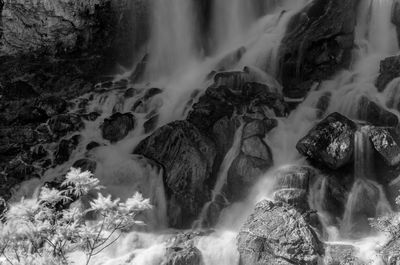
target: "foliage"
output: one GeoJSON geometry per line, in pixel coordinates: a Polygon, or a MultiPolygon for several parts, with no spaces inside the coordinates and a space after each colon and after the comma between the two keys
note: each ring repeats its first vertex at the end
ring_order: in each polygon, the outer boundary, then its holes
{"type": "Polygon", "coordinates": [[[116,241],[124,230],[129,229],[136,225],[144,224],[136,220],[137,214],[152,207],[148,199],[144,199],[138,192],[124,202],[119,199],[112,200],[111,195],[105,196],[98,192],[97,199],[92,200],[88,209],[84,210],[72,205],[68,208],[61,210],[56,205],[70,203],[73,198],[85,196],[91,191],[100,189],[99,182],[89,171],[82,172],[78,169],[72,168],[61,185],[62,191],[52,188],[42,187],[37,199],[22,200],[18,203],[10,206],[9,210],[5,213],[4,220],[0,224],[0,264],[2,259],[9,264],[44,265],[69,264],[68,253],[79,250],[85,252],[87,258],[85,263],[88,264],[93,256],[99,253],[116,241]],[[88,221],[86,217],[88,213],[97,215],[96,221],[88,221]]]}

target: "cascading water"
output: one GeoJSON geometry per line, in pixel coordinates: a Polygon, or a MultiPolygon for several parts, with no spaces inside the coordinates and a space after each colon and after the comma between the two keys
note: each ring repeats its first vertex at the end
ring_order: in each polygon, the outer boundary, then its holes
{"type": "MultiPolygon", "coordinates": [[[[199,38],[195,0],[152,0],[152,28],[151,37],[147,46],[148,60],[142,83],[130,85],[143,88],[129,95],[118,90],[119,77],[115,79],[112,89],[101,88],[81,98],[89,102],[88,110],[101,112],[100,118],[95,121],[86,121],[81,141],[68,162],[47,172],[44,181],[55,175],[62,175],[78,158],[89,157],[98,163],[96,175],[114,196],[126,197],[138,190],[150,199],[156,210],[148,215],[147,220],[157,220],[151,224],[153,230],[147,233],[131,233],[125,236],[113,247],[94,259],[92,264],[115,264],[121,262],[138,265],[159,265],[165,253],[165,239],[169,237],[158,230],[166,228],[166,201],[161,169],[146,164],[145,158],[131,155],[132,150],[150,132],[145,132],[144,125],[149,118],[158,117],[157,127],[184,117],[188,110],[187,104],[196,90],[204,90],[212,82],[206,78],[212,70],[241,70],[245,66],[260,72],[264,83],[269,83],[268,75],[277,78],[278,66],[277,57],[279,46],[284,35],[290,18],[310,1],[302,0],[249,1],[245,0],[213,0],[212,11],[210,41],[213,45],[210,54],[205,54],[199,38]],[[100,122],[116,111],[127,112],[136,108],[135,102],[144,97],[145,88],[161,87],[163,92],[149,100],[135,115],[137,119],[136,128],[121,141],[110,146],[99,133],[100,122]],[[87,150],[86,146],[94,140],[101,146],[93,151],[87,150]],[[236,60],[223,60],[235,51],[236,60]]],[[[305,165],[305,160],[295,151],[295,145],[320,118],[316,108],[319,99],[326,93],[331,94],[327,113],[338,112],[357,120],[358,102],[363,95],[385,107],[387,102],[395,98],[393,105],[398,105],[400,96],[393,97],[400,82],[396,79],[390,83],[385,93],[379,94],[374,84],[379,68],[379,61],[399,51],[394,25],[391,24],[390,17],[393,0],[359,0],[353,63],[349,70],[337,74],[333,79],[316,85],[304,101],[287,117],[278,119],[278,126],[269,133],[265,140],[271,148],[274,159],[274,168],[264,174],[244,201],[235,203],[224,209],[221,213],[213,234],[201,238],[196,245],[203,255],[205,265],[227,265],[238,264],[239,257],[236,248],[236,237],[240,227],[259,200],[273,197],[274,170],[286,165],[305,165]]],[[[370,174],[370,143],[362,128],[355,135],[355,182],[348,196],[344,214],[341,220],[324,219],[325,212],[323,202],[329,183],[328,176],[322,178],[311,187],[310,206],[319,211],[329,240],[343,240],[343,234],[352,234],[355,225],[366,222],[368,217],[372,217],[390,210],[382,189],[370,174]]],[[[229,167],[239,150],[242,130],[242,125],[236,133],[233,145],[223,161],[215,188],[212,202],[221,193],[229,167]]],[[[79,252],[76,259],[79,265],[79,252]]]]}

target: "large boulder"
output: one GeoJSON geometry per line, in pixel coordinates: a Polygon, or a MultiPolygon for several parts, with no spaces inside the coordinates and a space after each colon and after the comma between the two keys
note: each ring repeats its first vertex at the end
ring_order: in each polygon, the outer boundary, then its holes
{"type": "Polygon", "coordinates": [[[399,122],[398,118],[395,114],[391,112],[386,110],[373,101],[371,101],[368,97],[364,96],[359,99],[358,106],[357,118],[372,124],[376,126],[383,126],[396,127],[399,122]]]}
{"type": "Polygon", "coordinates": [[[216,155],[216,148],[213,142],[202,134],[195,126],[186,121],[177,121],[164,126],[155,131],[154,133],[139,144],[134,151],[134,153],[143,155],[161,164],[165,169],[164,181],[168,198],[168,215],[170,225],[174,227],[188,227],[201,211],[204,204],[210,200],[212,187],[210,185],[216,181],[212,179],[212,172],[216,155]]]}
{"type": "Polygon", "coordinates": [[[354,134],[357,128],[356,124],[344,116],[338,113],[333,113],[319,123],[303,138],[297,143],[296,147],[299,152],[307,157],[314,162],[316,162],[332,169],[337,169],[348,163],[353,159],[354,147],[354,134]]]}
{"type": "Polygon", "coordinates": [[[53,116],[52,118],[48,120],[48,125],[51,131],[54,135],[58,137],[66,135],[68,133],[78,131],[84,128],[84,124],[81,119],[79,115],[73,114],[61,114],[59,115],[53,116]]]}
{"type": "Polygon", "coordinates": [[[117,112],[108,118],[104,120],[104,122],[101,126],[103,138],[113,143],[124,139],[135,126],[136,120],[134,115],[130,113],[124,113],[124,114],[117,112]]]}
{"type": "MultiPolygon", "coordinates": [[[[391,81],[396,78],[400,77],[400,56],[394,56],[386,58],[380,62],[380,73],[377,79],[376,84],[378,91],[382,92],[391,81]]],[[[400,8],[399,2],[395,5],[400,8]]]]}
{"type": "Polygon", "coordinates": [[[365,263],[360,260],[360,259],[356,257],[357,251],[357,250],[353,245],[337,244],[326,244],[325,251],[324,264],[327,265],[365,265],[365,263]]]}
{"type": "Polygon", "coordinates": [[[291,20],[288,25],[286,35],[283,39],[279,53],[281,74],[281,78],[284,89],[285,96],[292,98],[303,98],[311,87],[313,82],[327,79],[339,70],[349,66],[354,42],[354,31],[356,19],[356,8],[357,0],[314,0],[296,15],[291,20]]]}
{"type": "Polygon", "coordinates": [[[171,244],[167,247],[167,251],[162,265],[204,265],[202,254],[199,249],[195,245],[195,241],[197,237],[205,235],[203,232],[190,232],[186,233],[183,233],[176,236],[171,240],[171,244]]]}
{"type": "Polygon", "coordinates": [[[299,213],[295,208],[283,203],[275,203],[268,201],[263,201],[257,204],[254,212],[241,229],[238,238],[238,248],[240,255],[240,265],[271,265],[308,264],[317,265],[320,257],[323,253],[323,246],[316,234],[309,225],[306,217],[299,213]]]}
{"type": "Polygon", "coordinates": [[[400,260],[400,242],[398,239],[394,238],[392,239],[382,247],[381,251],[382,259],[384,260],[385,264],[391,265],[395,265],[399,264],[400,260]]]}
{"type": "Polygon", "coordinates": [[[397,166],[400,162],[400,147],[398,143],[400,139],[396,132],[392,129],[369,126],[368,129],[368,135],[372,143],[374,148],[381,156],[387,164],[389,166],[397,166]]]}

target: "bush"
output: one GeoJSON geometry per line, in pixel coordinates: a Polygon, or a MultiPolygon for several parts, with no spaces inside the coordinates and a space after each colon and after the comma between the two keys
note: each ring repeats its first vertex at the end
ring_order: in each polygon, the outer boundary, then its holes
{"type": "Polygon", "coordinates": [[[53,188],[42,187],[37,199],[22,200],[18,203],[10,206],[9,210],[4,215],[3,220],[0,224],[0,260],[9,264],[44,265],[68,264],[68,253],[79,250],[85,252],[87,265],[93,256],[99,253],[116,241],[124,230],[132,228],[137,225],[144,225],[135,219],[138,213],[151,208],[149,201],[137,193],[123,203],[118,199],[113,200],[110,195],[105,197],[99,192],[97,199],[91,201],[89,210],[81,210],[76,207],[70,207],[64,210],[57,210],[56,204],[71,202],[71,197],[79,197],[87,195],[89,191],[102,189],[99,185],[99,180],[87,171],[83,172],[79,169],[72,168],[61,185],[65,190],[61,191],[53,188]],[[89,212],[95,212],[98,219],[94,222],[88,222],[85,217],[89,212]]]}

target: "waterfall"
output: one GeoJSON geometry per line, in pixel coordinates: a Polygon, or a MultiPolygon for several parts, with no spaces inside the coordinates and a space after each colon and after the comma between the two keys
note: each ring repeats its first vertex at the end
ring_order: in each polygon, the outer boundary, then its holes
{"type": "Polygon", "coordinates": [[[194,0],[171,0],[167,1],[161,0],[153,0],[152,17],[151,38],[148,51],[150,55],[148,65],[146,70],[146,74],[150,80],[153,80],[173,73],[185,67],[187,64],[196,59],[199,54],[199,49],[197,45],[198,41],[199,31],[195,19],[196,15],[195,10],[194,0]]]}
{"type": "MultiPolygon", "coordinates": [[[[129,85],[136,89],[130,96],[118,91],[119,76],[112,80],[113,86],[109,89],[100,86],[93,94],[86,95],[80,99],[90,101],[87,111],[98,111],[101,117],[95,121],[85,121],[85,129],[81,132],[82,140],[68,162],[47,172],[44,180],[48,180],[52,175],[61,175],[77,158],[88,157],[98,163],[96,174],[114,197],[127,197],[135,191],[141,191],[155,206],[155,210],[142,218],[154,221],[146,234],[133,232],[125,236],[117,245],[96,260],[101,264],[114,264],[127,261],[131,264],[160,264],[165,253],[165,241],[168,236],[159,231],[167,228],[167,200],[162,169],[146,163],[146,158],[131,155],[133,149],[149,133],[144,130],[144,122],[152,115],[158,117],[157,128],[172,121],[185,118],[191,106],[212,82],[208,77],[213,70],[218,71],[223,62],[224,70],[241,70],[245,67],[264,77],[263,82],[278,76],[278,52],[289,23],[294,14],[311,2],[310,0],[210,0],[212,5],[210,17],[207,17],[210,30],[202,35],[195,0],[151,0],[151,36],[146,48],[148,55],[143,83],[129,85]],[[130,112],[148,88],[159,88],[161,92],[149,101],[141,113],[135,113],[137,120],[136,128],[120,142],[111,144],[103,139],[99,132],[100,122],[115,112],[130,112]],[[88,151],[85,146],[94,140],[101,146],[94,151],[88,151]],[[203,43],[211,43],[211,49],[207,52],[203,43]],[[224,60],[232,54],[238,55],[232,60],[224,60]]],[[[264,139],[271,149],[274,160],[274,167],[263,174],[246,199],[231,205],[221,211],[214,233],[203,237],[195,244],[204,256],[204,265],[238,264],[239,257],[236,248],[236,237],[241,226],[252,211],[256,203],[262,199],[272,199],[275,170],[288,165],[308,165],[307,161],[295,150],[296,143],[325,115],[319,113],[316,106],[323,95],[330,94],[325,113],[339,112],[356,120],[360,100],[364,96],[385,108],[389,108],[388,98],[392,97],[394,106],[399,104],[398,90],[399,79],[393,80],[385,93],[378,93],[374,83],[379,71],[379,62],[384,58],[399,52],[394,25],[390,21],[393,0],[359,0],[352,63],[350,67],[338,73],[330,79],[314,85],[307,96],[288,117],[277,118],[278,124],[264,139]]],[[[387,213],[391,211],[382,186],[377,182],[373,166],[372,147],[365,126],[355,133],[354,168],[354,183],[347,197],[343,216],[337,220],[328,214],[324,202],[329,185],[329,176],[321,176],[311,185],[309,203],[312,208],[318,210],[322,224],[326,231],[328,241],[349,240],[369,235],[368,218],[387,213]]],[[[242,123],[235,133],[233,144],[225,156],[219,169],[211,200],[203,208],[196,227],[200,227],[206,217],[209,206],[220,199],[223,194],[229,168],[240,151],[243,128],[242,123]]]]}
{"type": "Polygon", "coordinates": [[[391,213],[391,207],[386,198],[383,188],[375,180],[373,173],[373,153],[370,139],[369,138],[367,132],[368,127],[362,127],[355,135],[354,173],[355,181],[348,197],[344,215],[341,226],[341,234],[348,237],[355,236],[364,236],[369,233],[370,228],[368,218],[372,218],[381,215],[391,213]]]}

